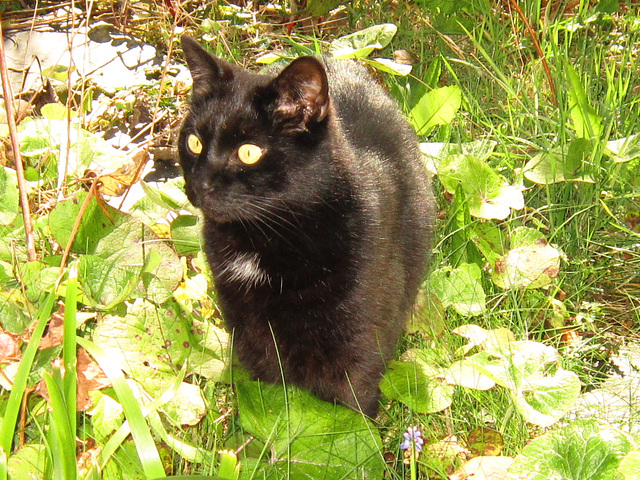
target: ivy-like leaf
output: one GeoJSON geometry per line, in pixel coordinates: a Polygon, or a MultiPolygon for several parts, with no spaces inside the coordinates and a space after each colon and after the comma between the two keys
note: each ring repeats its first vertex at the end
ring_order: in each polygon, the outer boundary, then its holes
{"type": "Polygon", "coordinates": [[[636,479],[640,478],[640,450],[636,450],[629,453],[624,457],[619,466],[618,471],[623,475],[625,480],[630,479],[636,479]]]}
{"type": "MultiPolygon", "coordinates": [[[[216,381],[222,376],[228,360],[227,352],[229,339],[227,333],[211,325],[192,325],[191,318],[185,315],[181,308],[175,303],[165,303],[161,308],[143,300],[137,300],[129,306],[125,315],[108,314],[99,320],[93,336],[94,343],[102,348],[107,355],[122,359],[122,364],[127,373],[152,395],[157,396],[172,388],[177,378],[177,373],[194,354],[196,361],[195,372],[201,372],[200,366],[207,361],[219,360],[220,369],[215,376],[210,369],[211,377],[216,381]]],[[[178,424],[196,424],[205,412],[204,402],[199,387],[192,384],[180,385],[173,399],[164,408],[178,424]]]]}
{"type": "Polygon", "coordinates": [[[169,299],[183,277],[183,266],[177,254],[166,242],[161,239],[147,226],[128,216],[127,220],[99,241],[94,253],[124,268],[142,269],[140,281],[132,293],[134,297],[147,299],[157,303],[161,303],[169,299]]]}
{"type": "Polygon", "coordinates": [[[610,157],[615,162],[620,163],[629,161],[640,157],[640,134],[636,134],[623,138],[606,142],[604,152],[604,154],[610,157]]]}
{"type": "Polygon", "coordinates": [[[520,189],[507,183],[505,179],[494,171],[486,162],[472,155],[460,154],[446,156],[439,164],[439,177],[448,193],[454,194],[459,184],[466,195],[470,214],[476,217],[487,219],[506,219],[512,209],[520,209],[524,207],[524,198],[520,189]]]}
{"type": "MultiPolygon", "coordinates": [[[[98,243],[125,220],[125,216],[122,212],[108,206],[101,208],[94,196],[91,200],[83,214],[71,248],[71,252],[85,254],[93,254],[98,243]]],[[[54,239],[63,247],[67,246],[74,224],[80,216],[81,207],[89,193],[81,191],[73,198],[59,202],[53,210],[48,214],[48,224],[54,239]]],[[[123,249],[124,244],[118,246],[123,249]]]]}
{"type": "Polygon", "coordinates": [[[573,406],[580,393],[580,381],[576,374],[558,367],[558,356],[555,348],[531,341],[517,341],[493,347],[468,357],[468,361],[484,375],[490,378],[498,384],[508,389],[516,407],[527,421],[545,427],[553,424],[573,406]]]}
{"type": "Polygon", "coordinates": [[[545,152],[541,152],[528,161],[523,169],[525,177],[532,182],[539,184],[550,184],[568,181],[587,183],[595,183],[589,173],[585,171],[589,162],[585,162],[591,150],[591,142],[581,138],[571,142],[568,149],[564,146],[553,148],[545,152]]]}
{"type": "Polygon", "coordinates": [[[329,50],[332,56],[340,59],[357,58],[362,58],[367,56],[375,50],[385,48],[391,41],[397,31],[397,26],[393,24],[380,24],[349,34],[334,40],[330,45],[329,50]]]}
{"type": "Polygon", "coordinates": [[[380,385],[381,390],[388,398],[397,400],[408,406],[414,411],[420,413],[433,413],[441,411],[450,406],[453,398],[453,386],[447,384],[443,381],[428,374],[425,370],[424,364],[420,362],[403,362],[393,361],[389,366],[380,385]]]}
{"type": "Polygon", "coordinates": [[[429,283],[431,290],[441,301],[445,307],[451,306],[460,314],[466,316],[478,315],[485,311],[485,293],[480,283],[481,273],[480,268],[475,264],[463,264],[458,268],[454,269],[448,268],[444,268],[436,270],[431,274],[429,283]]]}
{"type": "Polygon", "coordinates": [[[633,448],[630,439],[623,433],[595,420],[580,420],[564,428],[539,436],[526,446],[510,468],[508,478],[514,480],[518,479],[543,480],[553,479],[570,480],[595,479],[600,480],[613,480],[619,478],[617,470],[623,458],[633,448]]]}
{"type": "Polygon", "coordinates": [[[503,256],[495,259],[492,277],[495,284],[504,289],[519,288],[538,288],[548,285],[557,277],[560,267],[560,252],[555,248],[549,245],[541,233],[536,230],[526,227],[519,227],[511,235],[511,249],[503,256]]]}
{"type": "Polygon", "coordinates": [[[434,89],[426,93],[422,97],[412,109],[410,113],[410,119],[418,135],[424,135],[429,133],[432,128],[438,125],[446,125],[452,122],[456,115],[462,103],[462,91],[459,86],[452,85],[434,89]]]}
{"type": "Polygon", "coordinates": [[[249,473],[261,478],[307,478],[312,479],[329,478],[382,478],[384,462],[380,454],[381,444],[380,438],[368,420],[358,413],[341,406],[322,401],[306,391],[297,388],[243,381],[236,384],[241,423],[246,430],[264,443],[269,451],[269,464],[256,465],[257,471],[250,469],[249,473]]]}

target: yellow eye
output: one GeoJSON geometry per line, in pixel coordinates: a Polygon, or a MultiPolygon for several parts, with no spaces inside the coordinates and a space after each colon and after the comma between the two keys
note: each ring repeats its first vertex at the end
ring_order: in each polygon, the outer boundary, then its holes
{"type": "Polygon", "coordinates": [[[252,165],[258,162],[262,157],[264,152],[263,152],[262,148],[254,144],[244,144],[239,147],[238,152],[238,157],[243,164],[252,165]]]}
{"type": "Polygon", "coordinates": [[[188,136],[187,141],[187,145],[189,149],[192,153],[197,155],[201,153],[202,151],[202,144],[199,138],[195,135],[192,134],[188,136]]]}

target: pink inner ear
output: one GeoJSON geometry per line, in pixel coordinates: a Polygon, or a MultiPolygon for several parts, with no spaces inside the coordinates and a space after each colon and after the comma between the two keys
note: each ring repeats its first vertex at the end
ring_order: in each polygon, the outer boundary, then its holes
{"type": "Polygon", "coordinates": [[[329,103],[328,82],[324,68],[318,60],[312,57],[302,57],[291,63],[274,81],[274,85],[278,93],[275,112],[278,117],[283,121],[288,130],[301,131],[306,131],[310,122],[320,122],[327,116],[329,103]]]}

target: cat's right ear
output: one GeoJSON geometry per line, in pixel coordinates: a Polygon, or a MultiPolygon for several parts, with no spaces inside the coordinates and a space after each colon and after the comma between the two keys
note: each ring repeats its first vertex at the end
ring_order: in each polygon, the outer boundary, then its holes
{"type": "Polygon", "coordinates": [[[273,80],[272,85],[276,92],[277,97],[274,107],[274,115],[282,125],[285,131],[296,132],[308,131],[311,124],[320,122],[325,119],[329,110],[329,96],[327,75],[324,67],[320,61],[314,57],[307,56],[296,59],[288,66],[273,80]]]}
{"type": "Polygon", "coordinates": [[[188,35],[181,36],[181,45],[190,71],[193,79],[193,83],[192,92],[194,97],[198,97],[207,96],[213,94],[219,87],[220,82],[228,82],[232,80],[233,76],[233,72],[230,64],[212,55],[199,45],[197,41],[188,35]]]}

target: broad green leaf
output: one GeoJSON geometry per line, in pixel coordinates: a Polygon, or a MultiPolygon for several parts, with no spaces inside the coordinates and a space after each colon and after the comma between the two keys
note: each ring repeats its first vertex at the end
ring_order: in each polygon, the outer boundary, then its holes
{"type": "Polygon", "coordinates": [[[171,238],[173,239],[175,248],[179,255],[194,255],[201,250],[201,241],[202,237],[201,232],[202,227],[197,216],[189,215],[180,215],[171,222],[171,238]]]}
{"type": "Polygon", "coordinates": [[[39,480],[45,478],[45,463],[47,448],[44,444],[27,444],[19,449],[9,457],[7,469],[10,480],[23,480],[28,479],[39,480]]]}
{"type": "Polygon", "coordinates": [[[352,33],[334,40],[329,47],[330,54],[334,57],[343,59],[352,58],[359,58],[366,57],[375,50],[384,48],[390,43],[397,31],[397,26],[393,24],[380,24],[352,33]]]}
{"type": "Polygon", "coordinates": [[[610,157],[615,162],[620,163],[629,161],[640,157],[640,134],[635,134],[628,137],[623,138],[606,142],[604,152],[604,154],[610,157]]]}
{"type": "Polygon", "coordinates": [[[118,399],[122,406],[135,444],[135,450],[147,478],[159,478],[166,474],[158,451],[147,422],[142,411],[142,404],[139,393],[136,397],[136,385],[134,381],[125,379],[123,372],[123,362],[121,357],[108,355],[100,346],[82,337],[78,337],[77,341],[96,361],[109,379],[118,396],[118,399]]]}
{"type": "Polygon", "coordinates": [[[237,457],[235,453],[231,451],[223,451],[219,452],[220,460],[218,471],[218,475],[221,479],[230,480],[236,480],[239,476],[240,470],[240,466],[237,460],[237,457]]]}
{"type": "MultiPolygon", "coordinates": [[[[19,363],[17,372],[14,377],[9,396],[4,402],[4,408],[2,420],[0,428],[0,451],[5,452],[11,452],[18,418],[21,409],[22,401],[30,374],[35,370],[34,365],[34,360],[46,326],[51,315],[56,297],[54,294],[49,294],[45,302],[38,311],[35,326],[31,333],[31,337],[27,346],[22,353],[22,357],[19,363]]],[[[41,354],[45,351],[41,351],[37,359],[46,361],[46,355],[41,354]]],[[[46,367],[50,368],[50,364],[46,367]]]]}
{"type": "Polygon", "coordinates": [[[76,66],[69,67],[65,65],[55,65],[50,67],[43,70],[42,75],[47,78],[61,82],[67,82],[70,73],[76,70],[76,66]]]}
{"type": "Polygon", "coordinates": [[[470,236],[474,244],[482,254],[486,260],[493,266],[496,259],[505,254],[507,249],[505,235],[498,225],[488,222],[482,222],[473,224],[470,236]]]}
{"type": "Polygon", "coordinates": [[[602,117],[599,116],[589,101],[581,80],[579,76],[573,67],[567,63],[565,68],[571,88],[568,91],[569,106],[570,110],[569,114],[578,138],[589,139],[595,138],[600,140],[603,131],[602,122],[602,117]]]}
{"type": "Polygon", "coordinates": [[[636,450],[627,454],[622,460],[617,470],[623,475],[624,480],[636,480],[640,479],[640,450],[636,450]]]}
{"type": "Polygon", "coordinates": [[[127,300],[140,280],[142,272],[142,265],[135,266],[131,265],[119,265],[113,260],[104,258],[94,255],[84,255],[78,260],[77,267],[79,272],[81,289],[86,303],[97,308],[108,310],[127,300]]]}
{"type": "Polygon", "coordinates": [[[526,227],[520,227],[512,233],[511,244],[511,249],[502,257],[497,258],[494,263],[492,277],[495,284],[504,289],[523,288],[539,288],[550,284],[557,277],[560,267],[560,252],[555,248],[549,245],[542,235],[536,230],[526,227]]]}
{"type": "MultiPolygon", "coordinates": [[[[160,394],[172,387],[177,378],[176,373],[187,360],[190,372],[199,373],[218,381],[223,374],[228,362],[229,335],[221,329],[207,323],[193,320],[176,303],[165,303],[161,308],[145,301],[137,300],[129,306],[125,315],[107,315],[100,319],[93,336],[94,343],[102,348],[107,354],[122,359],[124,369],[152,395],[160,394]]],[[[172,400],[163,407],[178,423],[192,424],[201,418],[204,413],[204,405],[200,390],[193,385],[185,384],[179,387],[172,400]]]]}
{"type": "Polygon", "coordinates": [[[156,188],[146,182],[141,182],[141,186],[148,197],[156,204],[168,210],[179,211],[185,209],[190,210],[190,204],[184,192],[184,180],[180,178],[167,182],[159,188],[156,188]]]}
{"type": "Polygon", "coordinates": [[[597,12],[599,12],[611,14],[618,11],[620,7],[620,0],[599,0],[596,9],[597,12]]]}
{"type": "Polygon", "coordinates": [[[212,379],[216,381],[221,380],[225,375],[229,366],[230,350],[230,338],[228,332],[223,328],[208,322],[192,319],[192,326],[191,335],[193,339],[193,348],[189,358],[189,362],[190,370],[206,378],[212,379]]]}
{"type": "Polygon", "coordinates": [[[124,414],[122,405],[110,396],[105,394],[97,390],[88,393],[92,397],[93,407],[87,413],[91,418],[92,432],[96,440],[101,443],[105,442],[113,432],[119,428],[124,420],[124,414]]]}
{"type": "Polygon", "coordinates": [[[452,332],[468,340],[467,344],[456,350],[456,355],[465,355],[471,351],[474,347],[481,347],[485,349],[499,348],[501,346],[511,342],[515,342],[516,338],[512,331],[507,328],[495,328],[488,330],[476,325],[462,325],[452,330],[452,332]]]}
{"type": "Polygon", "coordinates": [[[122,441],[121,447],[117,450],[113,456],[113,460],[106,464],[102,472],[102,480],[147,480],[150,478],[144,474],[135,446],[135,442],[132,440],[122,441]]]}
{"type": "Polygon", "coordinates": [[[467,339],[468,343],[459,350],[456,354],[463,355],[467,354],[470,350],[478,346],[487,349],[499,348],[501,345],[505,345],[516,340],[512,331],[506,328],[489,329],[485,329],[477,325],[470,324],[463,325],[452,330],[452,332],[461,336],[467,339]]]}
{"type": "Polygon", "coordinates": [[[7,225],[11,224],[20,212],[19,201],[19,196],[17,180],[15,170],[4,167],[3,166],[0,170],[0,225],[7,225]]]}
{"type": "Polygon", "coordinates": [[[20,273],[20,279],[27,297],[30,302],[38,303],[46,293],[54,290],[59,273],[59,267],[49,267],[44,262],[37,261],[23,263],[18,265],[17,268],[20,273]]]}
{"type": "MultiPolygon", "coordinates": [[[[97,134],[90,132],[79,127],[76,123],[72,122],[70,128],[67,120],[40,118],[29,118],[22,123],[19,133],[22,154],[28,157],[52,156],[56,161],[52,164],[59,176],[64,174],[78,178],[83,177],[86,170],[91,163],[98,164],[112,164],[118,158],[126,158],[126,154],[116,149],[97,134]]],[[[51,171],[41,176],[47,177],[53,175],[56,171],[51,171]]],[[[52,106],[52,114],[57,117],[59,112],[53,112],[57,108],[52,106]]]]}
{"type": "Polygon", "coordinates": [[[456,115],[461,105],[462,99],[462,90],[456,85],[437,88],[426,93],[417,103],[410,112],[410,117],[413,125],[418,135],[424,135],[429,133],[432,128],[438,125],[446,125],[452,122],[456,115]]]}
{"type": "Polygon", "coordinates": [[[172,297],[173,292],[180,282],[183,276],[183,266],[177,254],[165,241],[161,239],[147,226],[128,216],[127,220],[101,239],[95,249],[95,254],[100,256],[123,268],[142,269],[140,280],[132,293],[134,297],[147,299],[160,304],[172,297]]]}
{"type": "Polygon", "coordinates": [[[441,335],[450,328],[446,318],[445,310],[440,299],[424,290],[420,290],[416,303],[416,308],[408,323],[405,328],[409,332],[415,333],[418,332],[425,332],[431,339],[441,335]]]}
{"type": "Polygon", "coordinates": [[[67,245],[76,220],[80,217],[81,220],[72,245],[71,251],[75,253],[88,254],[93,254],[98,243],[124,221],[125,215],[119,211],[106,205],[100,206],[95,197],[91,198],[87,207],[81,217],[80,211],[88,193],[81,191],[73,198],[59,202],[53,210],[48,214],[48,223],[52,235],[63,248],[67,245]]]}
{"type": "Polygon", "coordinates": [[[425,142],[420,144],[420,151],[424,154],[429,165],[433,165],[432,169],[433,173],[437,173],[440,162],[451,155],[469,155],[474,157],[481,161],[486,162],[492,155],[497,144],[494,140],[482,139],[470,142],[460,143],[425,142]]]}
{"type": "Polygon", "coordinates": [[[495,172],[486,162],[472,155],[460,154],[446,156],[441,162],[438,168],[439,178],[448,192],[454,194],[459,184],[466,195],[470,214],[476,217],[487,219],[506,219],[512,209],[522,209],[524,205],[524,198],[520,189],[507,183],[503,177],[495,172]]]}
{"type": "Polygon", "coordinates": [[[516,407],[527,421],[544,427],[551,425],[564,415],[574,404],[580,393],[580,381],[576,374],[565,370],[558,366],[558,356],[555,348],[531,341],[518,341],[486,349],[466,359],[483,374],[502,386],[508,389],[516,407]]]}
{"type": "MultiPolygon", "coordinates": [[[[260,469],[259,478],[286,478],[295,479],[382,478],[385,463],[379,451],[382,446],[378,433],[371,423],[360,414],[341,406],[321,401],[306,391],[291,387],[286,388],[281,385],[269,385],[247,381],[236,384],[240,417],[243,428],[266,444],[270,463],[255,466],[260,469]]],[[[249,466],[243,461],[243,472],[249,466]]]]}
{"type": "Polygon", "coordinates": [[[578,160],[585,160],[584,151],[585,139],[577,139],[572,144],[576,143],[577,147],[567,148],[563,146],[554,148],[536,155],[532,159],[528,161],[524,168],[524,174],[527,179],[535,183],[542,184],[550,184],[571,181],[587,183],[594,183],[593,179],[588,173],[584,171],[586,167],[585,163],[580,164],[578,160]]]}
{"type": "MultiPolygon", "coordinates": [[[[0,261],[6,262],[10,264],[29,261],[25,238],[24,225],[22,215],[17,215],[12,222],[4,226],[0,225],[0,261]]],[[[36,239],[40,238],[37,230],[35,233],[36,239]]]]}
{"type": "Polygon", "coordinates": [[[511,467],[507,479],[549,480],[614,480],[619,478],[617,470],[623,458],[632,448],[631,442],[623,433],[595,420],[581,420],[573,423],[567,427],[550,432],[535,439],[524,448],[511,467]]]}
{"type": "Polygon", "coordinates": [[[485,293],[480,283],[481,273],[480,268],[474,264],[463,264],[458,268],[454,269],[448,268],[443,268],[436,270],[431,274],[429,283],[431,290],[438,297],[445,307],[451,306],[460,314],[466,316],[478,315],[485,311],[485,293]]]}
{"type": "Polygon", "coordinates": [[[32,319],[29,315],[27,306],[23,302],[22,297],[11,291],[0,291],[0,324],[4,330],[17,334],[22,334],[25,328],[31,323],[32,319]]]}
{"type": "Polygon", "coordinates": [[[45,118],[51,120],[66,120],[70,116],[72,117],[77,116],[72,111],[63,105],[59,103],[49,103],[41,106],[41,115],[45,118]]]}
{"type": "Polygon", "coordinates": [[[414,362],[420,365],[425,375],[431,377],[435,377],[441,375],[444,369],[449,365],[449,361],[447,357],[447,353],[441,349],[435,348],[411,348],[403,353],[402,360],[408,362],[414,362]]]}
{"type": "Polygon", "coordinates": [[[395,62],[392,60],[384,58],[375,58],[373,59],[367,59],[365,63],[382,72],[387,73],[394,75],[401,76],[406,76],[410,74],[412,69],[412,65],[403,64],[395,62]]]}
{"type": "Polygon", "coordinates": [[[444,377],[447,382],[452,385],[457,385],[472,389],[481,390],[489,390],[495,386],[495,382],[491,379],[480,372],[470,362],[464,359],[452,363],[448,369],[444,373],[444,377]]]}
{"type": "Polygon", "coordinates": [[[393,361],[389,366],[380,385],[381,390],[388,398],[397,400],[408,406],[412,410],[418,413],[433,413],[441,411],[450,406],[453,398],[453,386],[447,384],[441,380],[425,372],[424,364],[417,362],[403,362],[393,361]]]}

